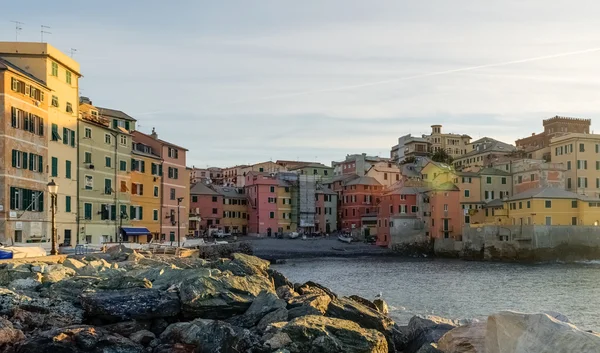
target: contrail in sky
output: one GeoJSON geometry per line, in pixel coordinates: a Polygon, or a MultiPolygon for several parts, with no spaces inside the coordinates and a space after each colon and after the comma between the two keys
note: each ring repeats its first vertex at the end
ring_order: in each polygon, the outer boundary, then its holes
{"type": "Polygon", "coordinates": [[[505,66],[536,61],[546,60],[556,58],[576,55],[600,51],[600,48],[591,48],[583,50],[562,53],[535,57],[510,61],[505,62],[488,64],[468,67],[455,69],[425,73],[409,76],[373,82],[329,88],[317,90],[289,93],[269,96],[253,99],[236,101],[231,103],[239,103],[282,98],[321,93],[349,90],[398,82],[434,76],[438,76],[487,68],[505,66]]]}

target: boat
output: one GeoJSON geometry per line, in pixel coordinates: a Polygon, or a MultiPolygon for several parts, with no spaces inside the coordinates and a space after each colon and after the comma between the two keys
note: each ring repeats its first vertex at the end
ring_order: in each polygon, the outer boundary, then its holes
{"type": "Polygon", "coordinates": [[[16,246],[8,247],[4,246],[0,248],[0,259],[16,259],[23,258],[40,257],[47,256],[46,250],[41,247],[24,247],[16,246]]]}
{"type": "Polygon", "coordinates": [[[290,232],[292,233],[288,233],[290,234],[288,235],[290,239],[295,239],[299,237],[299,233],[297,232],[290,232]]]}
{"type": "Polygon", "coordinates": [[[352,241],[352,237],[348,236],[339,235],[338,237],[338,241],[339,240],[346,243],[351,243],[352,241]]]}

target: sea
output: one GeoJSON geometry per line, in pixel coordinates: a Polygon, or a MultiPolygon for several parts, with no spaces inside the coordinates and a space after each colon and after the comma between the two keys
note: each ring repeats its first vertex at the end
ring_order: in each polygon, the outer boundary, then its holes
{"type": "Polygon", "coordinates": [[[453,319],[474,319],[485,320],[488,314],[505,310],[532,313],[548,311],[557,312],[567,316],[572,323],[582,329],[600,331],[600,262],[524,264],[480,262],[440,259],[410,259],[390,257],[359,257],[347,258],[291,259],[284,264],[271,266],[285,275],[293,282],[301,283],[310,280],[317,282],[344,296],[355,294],[371,300],[380,293],[391,308],[390,316],[399,324],[406,324],[413,315],[435,315],[453,319]]]}

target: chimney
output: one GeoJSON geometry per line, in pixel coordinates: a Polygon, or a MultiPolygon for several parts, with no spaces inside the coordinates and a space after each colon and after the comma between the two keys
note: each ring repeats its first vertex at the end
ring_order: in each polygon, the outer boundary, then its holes
{"type": "Polygon", "coordinates": [[[158,139],[158,136],[156,132],[154,126],[152,129],[151,137],[155,139],[158,139]]]}
{"type": "Polygon", "coordinates": [[[87,104],[92,105],[92,101],[87,97],[81,96],[79,102],[81,104],[87,104]]]}

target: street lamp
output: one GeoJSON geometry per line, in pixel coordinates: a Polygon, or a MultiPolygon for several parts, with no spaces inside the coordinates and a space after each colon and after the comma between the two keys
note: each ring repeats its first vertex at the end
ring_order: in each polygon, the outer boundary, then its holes
{"type": "Polygon", "coordinates": [[[51,251],[51,255],[58,255],[57,243],[57,239],[56,216],[56,199],[58,191],[58,186],[53,179],[47,184],[48,188],[48,191],[51,196],[51,211],[52,219],[51,217],[52,236],[51,240],[52,246],[51,251]]]}
{"type": "Polygon", "coordinates": [[[177,203],[178,207],[177,212],[177,237],[178,247],[180,247],[180,232],[181,228],[180,223],[180,205],[183,200],[183,197],[179,197],[178,199],[177,197],[177,203]]]}

